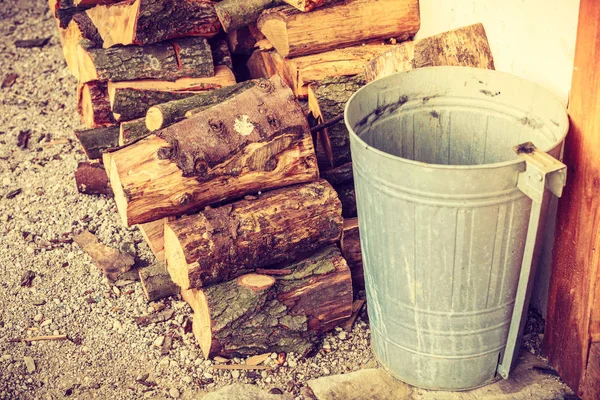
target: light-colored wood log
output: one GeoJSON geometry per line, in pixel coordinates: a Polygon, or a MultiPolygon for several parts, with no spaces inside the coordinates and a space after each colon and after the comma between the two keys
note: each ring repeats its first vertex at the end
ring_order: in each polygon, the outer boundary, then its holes
{"type": "Polygon", "coordinates": [[[146,299],[149,302],[155,301],[164,298],[179,294],[180,289],[177,285],[173,283],[168,273],[164,262],[160,261],[150,266],[139,270],[139,276],[146,299]]]}
{"type": "Polygon", "coordinates": [[[324,180],[316,182],[288,187],[266,192],[254,200],[243,200],[169,222],[165,226],[165,255],[173,281],[184,289],[200,287],[228,280],[256,269],[291,260],[304,253],[313,252],[321,246],[335,242],[341,237],[343,221],[340,202],[334,189],[324,180]]]}
{"type": "Polygon", "coordinates": [[[89,40],[92,46],[99,47],[102,45],[102,40],[97,30],[85,12],[76,13],[65,29],[61,31],[63,54],[69,70],[75,78],[79,78],[78,51],[80,41],[85,39],[89,40]]]}
{"type": "Polygon", "coordinates": [[[313,9],[322,5],[326,3],[329,0],[284,0],[285,2],[301,11],[306,12],[313,10],[313,9]]]}
{"type": "Polygon", "coordinates": [[[164,261],[165,257],[164,252],[164,225],[171,218],[164,218],[159,220],[137,225],[145,241],[148,245],[158,261],[164,261]]]}
{"type": "Polygon", "coordinates": [[[371,39],[385,39],[396,38],[404,40],[414,35],[420,27],[418,0],[349,0],[342,2],[334,2],[307,13],[302,12],[290,6],[278,6],[264,11],[257,22],[257,26],[283,57],[295,57],[303,55],[318,53],[338,48],[360,44],[371,39]]]}
{"type": "Polygon", "coordinates": [[[247,194],[317,179],[318,174],[312,141],[307,122],[300,106],[289,89],[280,78],[275,77],[262,85],[258,85],[225,102],[208,109],[194,117],[170,126],[138,142],[117,151],[104,154],[104,164],[108,166],[110,179],[119,211],[124,223],[128,225],[142,223],[199,209],[210,204],[240,197],[247,194]]]}

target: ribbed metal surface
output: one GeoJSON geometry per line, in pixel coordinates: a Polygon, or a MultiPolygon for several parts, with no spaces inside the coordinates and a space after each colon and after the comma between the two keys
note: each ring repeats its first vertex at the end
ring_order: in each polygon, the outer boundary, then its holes
{"type": "Polygon", "coordinates": [[[350,134],[373,347],[382,364],[403,381],[426,388],[460,390],[479,386],[494,380],[499,359],[505,347],[519,275],[532,202],[517,189],[518,173],[526,169],[511,148],[528,140],[558,158],[568,123],[564,108],[545,91],[532,83],[493,71],[454,67],[435,67],[396,75],[374,82],[360,90],[347,104],[346,119],[350,134]]]}

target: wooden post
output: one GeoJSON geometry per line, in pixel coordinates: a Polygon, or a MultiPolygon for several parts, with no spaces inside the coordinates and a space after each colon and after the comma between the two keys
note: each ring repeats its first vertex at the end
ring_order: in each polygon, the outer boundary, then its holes
{"type": "Polygon", "coordinates": [[[586,384],[582,386],[582,379],[587,368],[591,341],[600,339],[600,296],[599,292],[600,234],[600,198],[597,193],[600,182],[600,159],[597,152],[600,147],[600,57],[599,53],[600,31],[600,2],[592,0],[582,0],[580,5],[579,20],[569,111],[571,127],[566,140],[564,162],[568,166],[567,183],[562,199],[559,203],[545,336],[544,350],[551,364],[570,387],[581,397],[591,399],[585,392],[585,387],[600,386],[599,376],[589,375],[586,384]],[[596,379],[595,384],[588,379],[596,379]]]}

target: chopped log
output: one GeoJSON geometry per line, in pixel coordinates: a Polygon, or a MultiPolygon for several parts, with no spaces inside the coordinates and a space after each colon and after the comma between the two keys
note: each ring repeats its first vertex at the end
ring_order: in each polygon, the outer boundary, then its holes
{"type": "Polygon", "coordinates": [[[111,183],[122,220],[127,225],[142,223],[173,215],[194,211],[211,204],[237,198],[251,193],[316,180],[318,174],[312,141],[306,119],[291,91],[277,76],[209,109],[194,117],[170,126],[138,142],[117,151],[104,154],[104,164],[108,166],[111,183]]]}
{"type": "Polygon", "coordinates": [[[353,285],[356,290],[363,290],[365,286],[360,239],[358,220],[357,218],[345,219],[344,224],[341,242],[341,248],[342,254],[349,266],[352,276],[353,285]]]}
{"type": "Polygon", "coordinates": [[[184,217],[178,220],[167,222],[165,226],[165,256],[172,279],[183,289],[200,287],[228,280],[256,269],[291,260],[300,255],[312,252],[324,245],[339,240],[342,228],[341,204],[334,190],[325,180],[288,187],[264,193],[255,200],[243,200],[219,207],[206,209],[198,214],[184,217]]]}
{"type": "Polygon", "coordinates": [[[164,261],[165,258],[164,253],[164,226],[168,219],[169,218],[165,218],[154,221],[138,225],[141,234],[155,256],[158,261],[164,261]]]}
{"type": "Polygon", "coordinates": [[[233,62],[230,50],[226,41],[222,39],[216,39],[212,38],[210,42],[213,57],[213,61],[215,66],[223,65],[233,70],[233,62]]]}
{"type": "Polygon", "coordinates": [[[344,218],[353,218],[357,217],[357,209],[355,188],[353,182],[350,182],[334,187],[342,204],[342,214],[344,218]]]}
{"type": "Polygon", "coordinates": [[[76,6],[73,0],[48,0],[48,4],[51,11],[54,16],[57,20],[59,28],[66,28],[72,19],[74,15],[83,11],[91,7],[86,5],[76,6]]]}
{"type": "Polygon", "coordinates": [[[322,249],[307,259],[291,265],[292,274],[277,278],[255,274],[244,275],[234,280],[201,289],[183,290],[182,295],[194,311],[193,332],[205,357],[221,356],[228,357],[277,352],[295,352],[304,356],[312,350],[319,333],[325,332],[340,324],[351,315],[352,299],[352,290],[349,270],[337,247],[332,245],[322,249]]]}
{"type": "Polygon", "coordinates": [[[84,40],[78,49],[79,73],[80,82],[87,82],[95,80],[125,81],[140,79],[151,79],[174,80],[184,77],[210,77],[215,74],[211,49],[205,38],[183,38],[142,47],[136,46],[117,47],[108,49],[98,49],[90,47],[90,42],[84,40]]]}
{"type": "Polygon", "coordinates": [[[253,36],[249,27],[244,27],[244,28],[233,30],[227,33],[227,42],[231,53],[236,54],[250,55],[254,50],[255,45],[257,41],[254,36],[253,36]]]}
{"type": "Polygon", "coordinates": [[[321,178],[327,180],[333,187],[353,182],[353,174],[352,163],[351,162],[342,165],[338,167],[321,172],[321,178]]]}
{"type": "Polygon", "coordinates": [[[116,120],[113,117],[109,100],[108,87],[108,82],[92,81],[78,85],[78,111],[82,122],[88,129],[115,125],[116,120]]]}
{"type": "Polygon", "coordinates": [[[151,133],[146,126],[146,118],[139,118],[134,120],[122,122],[120,125],[119,136],[119,147],[131,144],[144,138],[150,135],[151,133]]]}
{"type": "Polygon", "coordinates": [[[100,163],[80,162],[75,173],[75,181],[79,192],[86,194],[98,194],[112,196],[113,194],[109,182],[106,170],[104,168],[100,163]]]}
{"type": "Polygon", "coordinates": [[[146,45],[173,39],[191,36],[198,36],[211,37],[217,34],[221,28],[214,9],[214,4],[209,1],[142,0],[136,0],[104,6],[100,5],[86,11],[96,26],[103,40],[103,47],[108,48],[119,44],[124,45],[146,45]]]}
{"type": "Polygon", "coordinates": [[[102,40],[96,28],[85,12],[79,12],[73,16],[67,27],[61,35],[62,40],[63,52],[67,66],[74,77],[79,78],[78,61],[78,52],[79,44],[82,40],[86,39],[90,41],[92,47],[101,47],[102,43],[102,40]]]}
{"type": "Polygon", "coordinates": [[[134,258],[128,254],[122,253],[115,249],[101,244],[93,234],[88,231],[84,231],[72,238],[85,252],[89,254],[96,264],[111,281],[116,281],[119,276],[131,269],[134,263],[134,258]]]}
{"type": "MultiPolygon", "coordinates": [[[[359,75],[352,77],[340,77],[328,78],[309,86],[309,108],[314,117],[321,121],[325,121],[333,118],[344,112],[345,105],[351,96],[366,83],[363,75],[359,75]]],[[[336,167],[351,161],[349,138],[349,134],[342,120],[331,127],[324,130],[319,133],[319,139],[324,150],[331,165],[336,167]]]]}
{"type": "Polygon", "coordinates": [[[249,74],[250,78],[255,79],[264,78],[268,78],[274,75],[267,70],[266,64],[262,55],[262,50],[255,50],[247,61],[247,67],[249,74]]]}
{"type": "Polygon", "coordinates": [[[297,95],[302,92],[302,88],[311,83],[325,79],[329,77],[358,75],[363,72],[367,64],[376,57],[397,46],[371,44],[337,49],[317,54],[288,59],[282,57],[276,50],[261,52],[269,76],[280,74],[297,95]]]}
{"type": "Polygon", "coordinates": [[[215,10],[218,17],[225,32],[230,32],[247,26],[256,22],[262,11],[279,3],[279,0],[223,0],[216,4],[215,5],[215,10]]]}
{"type": "Polygon", "coordinates": [[[478,23],[420,40],[414,43],[409,42],[393,47],[390,51],[375,58],[365,67],[365,74],[368,82],[398,72],[403,72],[422,67],[431,66],[465,66],[489,69],[494,69],[494,62],[483,25],[478,23]]]}
{"type": "Polygon", "coordinates": [[[155,105],[175,100],[183,99],[197,94],[197,91],[171,91],[149,90],[144,90],[129,88],[117,88],[112,94],[112,98],[110,98],[110,103],[114,117],[119,121],[128,121],[144,117],[149,108],[155,105]]]}
{"type": "Polygon", "coordinates": [[[235,84],[236,82],[233,72],[227,66],[219,66],[215,68],[215,75],[211,77],[193,78],[180,78],[174,81],[145,79],[141,80],[114,82],[108,82],[108,93],[109,99],[114,99],[117,90],[126,88],[139,90],[156,91],[199,91],[210,90],[235,84]]]}
{"type": "Polygon", "coordinates": [[[295,57],[303,55],[319,53],[337,48],[357,45],[371,39],[383,39],[396,38],[404,40],[414,35],[420,27],[418,0],[347,0],[342,2],[334,2],[307,13],[302,12],[290,6],[279,6],[264,11],[258,20],[257,25],[261,31],[283,57],[295,57]]]}
{"type": "Polygon", "coordinates": [[[119,126],[112,126],[108,127],[74,131],[75,134],[82,146],[87,156],[91,160],[93,160],[101,158],[104,151],[119,147],[119,126]]]}
{"type": "Polygon", "coordinates": [[[180,293],[180,288],[173,283],[168,273],[164,262],[158,262],[150,266],[139,270],[139,276],[145,296],[148,302],[150,302],[175,295],[180,293]]]}
{"type": "Polygon", "coordinates": [[[313,9],[322,5],[326,3],[329,0],[282,0],[301,11],[306,12],[313,10],[313,9]]]}
{"type": "Polygon", "coordinates": [[[183,99],[166,102],[149,108],[146,114],[146,126],[151,132],[165,127],[171,125],[184,119],[187,112],[191,110],[214,105],[223,102],[256,85],[255,81],[247,81],[241,83],[203,93],[198,93],[193,96],[187,97],[183,99]]]}

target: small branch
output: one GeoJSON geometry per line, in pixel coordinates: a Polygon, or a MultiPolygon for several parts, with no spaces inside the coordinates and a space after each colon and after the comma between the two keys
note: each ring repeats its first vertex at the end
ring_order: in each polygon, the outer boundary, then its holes
{"type": "Polygon", "coordinates": [[[249,365],[235,364],[231,364],[229,365],[212,365],[213,370],[214,369],[225,370],[266,370],[273,369],[272,367],[259,365],[253,366],[249,365]]]}
{"type": "Polygon", "coordinates": [[[325,122],[314,127],[310,130],[311,134],[312,134],[316,133],[333,125],[343,120],[344,116],[344,114],[342,113],[326,121],[325,122]]]}
{"type": "Polygon", "coordinates": [[[9,341],[10,343],[21,342],[45,341],[47,341],[67,340],[67,335],[53,335],[49,336],[39,336],[27,338],[22,338],[10,339],[9,341]]]}

